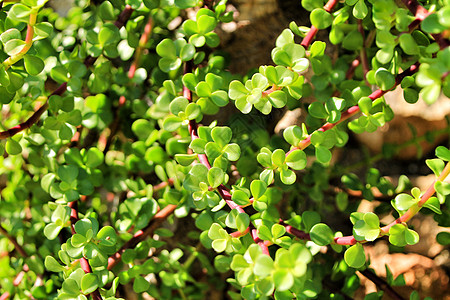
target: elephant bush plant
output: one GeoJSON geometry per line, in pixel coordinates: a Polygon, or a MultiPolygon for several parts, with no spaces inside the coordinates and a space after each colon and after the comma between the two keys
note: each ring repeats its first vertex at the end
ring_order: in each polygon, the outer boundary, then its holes
{"type": "MultiPolygon", "coordinates": [[[[279,34],[270,56],[274,64],[261,66],[243,76],[227,71],[228,57],[220,50],[221,38],[216,28],[234,19],[226,0],[120,0],[98,1],[77,0],[66,16],[57,15],[44,0],[4,0],[0,2],[0,100],[1,104],[0,181],[0,299],[176,299],[351,299],[359,285],[358,273],[375,282],[380,291],[366,295],[366,299],[381,299],[384,293],[394,299],[404,299],[392,286],[405,284],[402,276],[394,278],[387,267],[387,278],[381,278],[372,270],[364,249],[367,244],[387,240],[397,252],[418,242],[420,236],[407,222],[421,211],[433,215],[439,226],[449,227],[449,184],[444,181],[450,172],[450,150],[441,144],[426,162],[436,179],[425,191],[410,185],[406,176],[401,176],[398,185],[391,182],[374,165],[375,160],[402,156],[403,145],[383,145],[383,152],[357,169],[338,161],[335,148],[347,149],[349,136],[377,130],[393,119],[394,113],[382,96],[397,87],[403,90],[403,106],[420,100],[432,105],[440,96],[450,97],[450,2],[446,0],[429,1],[359,0],[298,0],[309,16],[310,24],[291,24],[279,34]],[[288,126],[279,137],[258,120],[270,119],[274,112],[292,110],[300,107],[307,115],[305,122],[288,126]],[[376,200],[375,189],[390,201],[375,202],[375,211],[357,211],[361,199],[376,200]],[[327,33],[328,41],[314,40],[319,29],[327,33]],[[219,114],[229,114],[229,123],[214,122],[219,114]],[[394,222],[384,223],[379,220],[383,214],[392,214],[394,222]],[[358,191],[362,196],[355,200],[350,191],[358,191]]],[[[450,234],[444,230],[435,237],[442,246],[450,244],[450,234]]],[[[431,141],[437,135],[431,132],[424,138],[431,141]]],[[[413,292],[409,299],[419,299],[419,293],[413,292]]],[[[417,143],[422,137],[416,137],[408,143],[417,143]]]]}

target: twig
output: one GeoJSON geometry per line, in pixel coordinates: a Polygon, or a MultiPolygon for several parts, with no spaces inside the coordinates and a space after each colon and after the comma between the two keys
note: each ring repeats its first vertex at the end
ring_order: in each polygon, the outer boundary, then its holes
{"type": "Polygon", "coordinates": [[[176,205],[169,205],[157,212],[150,222],[145,228],[140,230],[128,241],[114,254],[108,259],[108,265],[107,269],[110,270],[120,261],[123,253],[126,249],[135,247],[138,243],[142,241],[147,237],[153,234],[154,231],[174,212],[177,207],[176,205]]]}
{"type": "Polygon", "coordinates": [[[368,269],[363,270],[359,272],[375,284],[379,289],[383,291],[388,295],[389,295],[391,299],[396,300],[406,300],[402,296],[397,293],[388,283],[373,272],[368,269]]]}
{"type": "Polygon", "coordinates": [[[128,21],[131,16],[132,12],[134,11],[132,7],[130,5],[126,5],[125,8],[120,14],[118,18],[115,22],[114,25],[119,28],[123,27],[127,21],[128,21]]]}
{"type": "MultiPolygon", "coordinates": [[[[416,215],[426,202],[432,197],[435,192],[434,184],[438,181],[443,181],[450,173],[450,162],[448,162],[439,177],[430,185],[426,191],[422,196],[419,201],[417,205],[414,205],[410,208],[401,216],[389,224],[381,228],[380,227],[380,232],[379,237],[389,234],[389,229],[393,226],[397,224],[401,224],[409,221],[412,217],[416,215]]],[[[310,236],[306,233],[289,225],[282,220],[280,220],[280,224],[284,226],[287,232],[301,239],[306,240],[311,240],[310,236]]],[[[365,243],[366,240],[358,241],[352,236],[345,236],[343,237],[338,237],[334,238],[334,244],[343,245],[353,245],[357,243],[365,243]]]]}
{"type": "MultiPolygon", "coordinates": [[[[78,201],[68,202],[68,206],[71,210],[70,220],[71,222],[71,229],[72,235],[76,233],[75,228],[74,226],[79,219],[78,214],[78,201]]],[[[88,273],[92,273],[92,270],[87,259],[84,256],[80,258],[80,265],[82,269],[86,274],[88,273]]],[[[91,295],[93,300],[102,300],[102,298],[98,289],[95,290],[95,291],[90,294],[91,295]]]]}
{"type": "Polygon", "coordinates": [[[260,239],[257,233],[257,229],[253,228],[252,230],[251,228],[251,235],[255,243],[258,244],[261,249],[263,254],[268,255],[270,255],[267,245],[264,242],[264,240],[260,239]]]}
{"type": "Polygon", "coordinates": [[[5,70],[7,70],[14,64],[20,60],[26,54],[33,44],[33,39],[35,31],[34,32],[34,27],[36,23],[37,16],[37,12],[35,12],[30,14],[29,20],[27,26],[27,30],[24,47],[20,50],[20,52],[16,54],[11,56],[3,62],[3,66],[5,67],[5,70]]]}
{"type": "MultiPolygon", "coordinates": [[[[302,41],[301,44],[303,47],[308,48],[318,31],[318,30],[313,24],[307,34],[302,41]]],[[[338,2],[337,0],[329,0],[325,5],[323,8],[325,11],[330,12],[335,7],[338,2]]]]}
{"type": "MultiPolygon", "coordinates": [[[[46,110],[48,107],[48,101],[46,101],[27,121],[7,130],[0,133],[0,139],[5,139],[10,137],[30,127],[38,121],[41,116],[46,110]]],[[[128,4],[123,12],[120,14],[118,20],[114,23],[119,29],[127,22],[130,17],[133,10],[128,4]]],[[[67,81],[58,87],[51,95],[62,95],[67,89],[67,81]]],[[[88,67],[94,64],[97,59],[89,56],[85,59],[84,64],[88,67]]]]}
{"type": "MultiPolygon", "coordinates": [[[[320,128],[315,131],[324,132],[333,128],[338,124],[339,124],[353,116],[359,112],[360,112],[360,108],[356,105],[351,107],[346,111],[342,113],[340,120],[335,123],[330,123],[328,122],[320,128]]],[[[417,62],[409,68],[400,74],[396,75],[394,86],[390,89],[391,90],[401,83],[402,79],[407,76],[414,74],[418,69],[420,64],[417,62]]],[[[312,134],[308,135],[305,139],[301,141],[297,147],[293,147],[290,151],[286,153],[286,156],[290,154],[293,151],[298,149],[302,150],[308,147],[311,143],[311,138],[312,134]]],[[[368,96],[372,101],[379,98],[389,91],[389,90],[383,90],[379,89],[374,92],[368,96]]]]}
{"type": "MultiPolygon", "coordinates": [[[[31,115],[31,117],[24,122],[9,129],[0,133],[0,139],[5,139],[11,137],[20,132],[24,130],[29,128],[36,123],[37,123],[43,113],[47,110],[48,106],[48,100],[46,100],[46,102],[35,112],[31,115]]],[[[61,95],[66,91],[67,87],[67,83],[64,83],[56,89],[50,96],[57,95],[61,95]]]]}
{"type": "MultiPolygon", "coordinates": [[[[141,60],[142,53],[151,35],[153,27],[153,20],[151,16],[150,16],[147,23],[144,28],[144,31],[139,41],[138,47],[136,48],[135,53],[134,59],[128,71],[127,76],[130,80],[134,78],[136,71],[141,60]]],[[[103,151],[104,153],[108,152],[112,142],[112,140],[116,134],[119,128],[120,118],[119,113],[120,109],[125,105],[126,101],[126,97],[122,94],[119,98],[118,106],[115,112],[114,122],[110,126],[110,133],[106,141],[105,146],[103,151]]]]}
{"type": "MultiPolygon", "coordinates": [[[[430,13],[429,11],[422,6],[421,6],[419,2],[415,0],[401,0],[404,4],[416,18],[409,26],[410,30],[414,28],[427,17],[430,13]]],[[[443,49],[449,46],[450,46],[450,41],[442,36],[441,34],[431,34],[431,35],[439,45],[441,49],[443,49]]]]}
{"type": "Polygon", "coordinates": [[[0,225],[0,234],[4,235],[14,246],[17,251],[22,257],[27,258],[28,256],[28,255],[24,249],[17,241],[15,237],[11,236],[1,224],[0,225]]]}
{"type": "MultiPolygon", "coordinates": [[[[364,44],[360,51],[360,56],[363,68],[364,79],[366,83],[366,84],[370,86],[366,78],[366,75],[369,71],[369,67],[367,55],[366,50],[364,44]]],[[[358,19],[358,30],[362,36],[364,41],[365,38],[365,36],[364,29],[362,24],[362,20],[358,19]]]]}

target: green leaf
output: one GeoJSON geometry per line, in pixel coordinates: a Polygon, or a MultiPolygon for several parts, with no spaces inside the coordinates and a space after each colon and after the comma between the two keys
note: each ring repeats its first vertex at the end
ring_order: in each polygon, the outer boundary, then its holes
{"type": "Polygon", "coordinates": [[[170,132],[175,131],[182,125],[182,121],[183,121],[180,117],[176,116],[169,116],[164,120],[163,125],[163,127],[165,130],[170,132]]]}
{"type": "Polygon", "coordinates": [[[45,235],[47,239],[52,240],[56,238],[62,229],[62,227],[54,223],[49,223],[51,224],[47,224],[44,229],[44,235],[45,235]]]}
{"type": "Polygon", "coordinates": [[[277,149],[272,153],[271,160],[272,162],[275,166],[280,167],[284,164],[285,160],[285,152],[281,149],[277,149]]]}
{"type": "Polygon", "coordinates": [[[73,182],[77,177],[79,172],[78,171],[78,167],[71,165],[62,165],[58,167],[58,175],[62,181],[69,183],[73,182]]]}
{"type": "Polygon", "coordinates": [[[361,112],[365,114],[366,115],[370,115],[370,111],[372,108],[372,99],[371,99],[368,97],[363,97],[359,99],[358,104],[358,105],[361,110],[361,112]]]}
{"type": "Polygon", "coordinates": [[[437,83],[436,84],[432,84],[425,87],[421,90],[420,94],[425,102],[430,105],[431,104],[433,104],[438,98],[440,94],[441,90],[441,85],[437,83]]]}
{"type": "Polygon", "coordinates": [[[54,257],[50,256],[46,256],[44,264],[46,269],[51,272],[61,272],[65,270],[65,268],[58,263],[54,257]]]}
{"type": "Polygon", "coordinates": [[[313,57],[317,57],[319,58],[323,56],[326,48],[326,43],[321,41],[316,41],[311,45],[310,50],[310,57],[315,58],[313,57]]]}
{"type": "Polygon", "coordinates": [[[139,275],[140,276],[136,276],[133,283],[133,290],[137,293],[142,293],[146,291],[150,288],[150,284],[146,279],[139,275]]]}
{"type": "Polygon", "coordinates": [[[289,153],[286,157],[286,164],[291,168],[295,170],[300,170],[305,168],[307,163],[306,156],[306,154],[301,150],[297,149],[289,153]]]}
{"type": "Polygon", "coordinates": [[[17,155],[22,153],[22,146],[16,140],[12,139],[8,139],[6,143],[5,149],[8,154],[11,155],[17,155]]]}
{"type": "Polygon", "coordinates": [[[274,271],[272,275],[275,286],[278,291],[285,291],[289,289],[293,286],[294,282],[294,278],[292,274],[287,270],[283,269],[279,269],[275,271],[274,271]]]}
{"type": "Polygon", "coordinates": [[[215,29],[217,22],[215,18],[207,15],[202,15],[197,19],[198,33],[203,34],[205,34],[215,29]]]}
{"type": "Polygon", "coordinates": [[[114,24],[110,23],[105,23],[100,30],[98,36],[98,40],[101,46],[103,47],[110,44],[117,42],[119,40],[120,34],[118,29],[114,24]]]}
{"type": "Polygon", "coordinates": [[[29,16],[31,12],[31,8],[28,7],[22,4],[17,3],[13,5],[10,9],[8,13],[8,18],[9,18],[14,21],[21,22],[27,22],[28,20],[28,16],[29,16]]]}
{"type": "Polygon", "coordinates": [[[436,236],[436,241],[440,244],[444,246],[446,246],[450,244],[450,232],[442,231],[444,232],[439,232],[436,236]]]}
{"type": "Polygon", "coordinates": [[[363,45],[363,40],[362,35],[356,30],[354,30],[345,35],[345,36],[342,41],[342,47],[348,50],[355,51],[361,49],[363,45]]]}
{"type": "Polygon", "coordinates": [[[450,183],[438,181],[435,184],[435,188],[436,192],[442,195],[446,196],[450,194],[450,183]]]}
{"type": "Polygon", "coordinates": [[[441,210],[440,209],[440,203],[437,197],[432,197],[428,199],[423,206],[431,210],[435,213],[438,214],[442,214],[441,210]]]}
{"type": "Polygon", "coordinates": [[[262,91],[266,89],[268,85],[268,81],[266,77],[263,75],[259,73],[257,73],[253,75],[251,81],[253,89],[258,89],[262,90],[262,91]]]}
{"type": "Polygon", "coordinates": [[[114,8],[110,1],[105,1],[101,3],[98,9],[99,9],[99,16],[104,20],[115,20],[114,8]]]}
{"type": "Polygon", "coordinates": [[[418,200],[407,194],[402,193],[402,194],[397,195],[393,201],[394,207],[399,210],[401,211],[405,211],[409,209],[412,205],[416,204],[418,200]]]}
{"type": "Polygon", "coordinates": [[[297,146],[302,139],[303,138],[303,134],[301,129],[299,126],[295,125],[294,126],[290,126],[286,128],[283,132],[283,136],[286,141],[290,144],[294,146],[297,146]]]}
{"type": "Polygon", "coordinates": [[[442,25],[439,21],[439,16],[435,13],[431,13],[433,14],[429,14],[421,23],[421,26],[422,30],[428,33],[434,34],[438,34],[447,29],[446,28],[446,27],[442,25]]]}
{"type": "Polygon", "coordinates": [[[5,44],[10,40],[16,39],[20,40],[22,38],[21,34],[19,30],[15,28],[10,28],[5,31],[0,35],[0,39],[3,44],[5,44]]]}
{"type": "Polygon", "coordinates": [[[224,180],[225,176],[225,174],[222,169],[216,167],[212,167],[208,172],[208,179],[209,185],[213,188],[215,188],[222,184],[224,180]]]}
{"type": "Polygon", "coordinates": [[[274,269],[274,263],[271,257],[266,255],[261,255],[257,257],[253,270],[254,274],[258,276],[265,277],[271,274],[271,273],[274,269]]]}
{"type": "Polygon", "coordinates": [[[98,279],[96,275],[92,273],[88,273],[84,275],[81,280],[81,288],[83,293],[85,294],[89,294],[93,292],[97,289],[99,284],[98,279]]]}
{"type": "Polygon", "coordinates": [[[169,39],[164,39],[156,46],[156,50],[157,54],[164,58],[168,58],[172,60],[176,58],[176,50],[175,45],[173,41],[169,39]]]}
{"type": "Polygon", "coordinates": [[[333,242],[334,240],[334,235],[332,231],[327,225],[322,223],[318,223],[311,228],[310,235],[312,241],[316,244],[320,246],[325,246],[333,242]]]}
{"type": "Polygon", "coordinates": [[[369,212],[364,214],[362,218],[354,223],[354,235],[357,240],[362,240],[373,241],[378,238],[380,232],[379,217],[373,213],[369,212]]]}
{"type": "Polygon", "coordinates": [[[440,146],[436,148],[435,152],[437,157],[445,161],[450,161],[450,150],[447,148],[443,146],[440,146]]]}
{"type": "Polygon", "coordinates": [[[99,166],[103,163],[104,157],[104,156],[103,152],[98,149],[99,148],[91,147],[86,153],[85,158],[86,166],[89,168],[95,168],[99,166]]]}
{"type": "Polygon", "coordinates": [[[280,90],[272,92],[268,95],[270,103],[271,103],[273,107],[277,108],[281,108],[285,106],[287,102],[287,97],[286,93],[280,90]]]}
{"type": "Polygon", "coordinates": [[[251,184],[250,185],[250,189],[253,196],[255,200],[257,200],[263,196],[267,189],[267,184],[260,180],[253,180],[251,184]]]}
{"type": "Polygon", "coordinates": [[[328,115],[323,104],[319,102],[314,102],[309,105],[308,110],[311,115],[312,116],[316,118],[323,119],[327,117],[328,115]]]}
{"type": "Polygon", "coordinates": [[[224,156],[230,161],[236,161],[239,159],[241,151],[239,145],[233,143],[225,146],[223,149],[224,156]]]}
{"type": "Polygon", "coordinates": [[[4,47],[4,51],[10,56],[14,56],[20,53],[25,46],[26,45],[25,41],[24,41],[20,39],[12,39],[7,42],[4,47]]]}
{"type": "Polygon", "coordinates": [[[44,68],[44,62],[38,57],[30,55],[26,55],[24,58],[24,61],[25,67],[27,71],[30,75],[37,75],[42,72],[42,71],[44,68]]]}
{"type": "Polygon", "coordinates": [[[245,205],[249,204],[249,197],[244,191],[238,190],[234,190],[232,194],[232,199],[236,204],[241,205],[245,205]]]}
{"type": "Polygon", "coordinates": [[[406,54],[411,55],[415,55],[419,54],[419,48],[416,42],[412,36],[412,35],[408,33],[403,33],[405,34],[400,35],[399,40],[400,45],[402,49],[406,54]]]}
{"type": "Polygon", "coordinates": [[[212,129],[211,134],[212,137],[215,142],[222,148],[230,142],[232,137],[232,132],[230,128],[228,127],[216,127],[212,129]]]}
{"type": "Polygon", "coordinates": [[[320,29],[324,29],[328,27],[332,24],[333,19],[331,14],[326,11],[322,8],[316,8],[311,12],[310,16],[311,24],[317,28],[320,29]]]}
{"type": "Polygon", "coordinates": [[[182,61],[188,61],[194,58],[194,56],[196,52],[195,47],[191,44],[185,44],[181,49],[180,53],[180,57],[182,61]]]}
{"type": "Polygon", "coordinates": [[[438,178],[440,175],[444,168],[444,164],[445,165],[443,161],[439,159],[428,159],[427,158],[426,163],[428,166],[438,178]]]}
{"type": "Polygon", "coordinates": [[[368,9],[366,5],[364,0],[359,0],[355,5],[353,8],[353,15],[358,19],[363,19],[367,16],[368,12],[368,9]]]}
{"type": "Polygon", "coordinates": [[[282,47],[287,44],[295,42],[294,41],[294,36],[292,32],[288,29],[284,29],[283,31],[277,39],[276,42],[276,47],[282,47]]]}
{"type": "Polygon", "coordinates": [[[358,269],[364,266],[366,259],[363,247],[361,244],[357,243],[346,250],[344,254],[344,258],[346,263],[351,267],[358,269]]]}
{"type": "Polygon", "coordinates": [[[212,246],[215,251],[219,253],[225,251],[227,247],[228,243],[229,242],[225,239],[217,239],[212,242],[212,246]]]}
{"type": "Polygon", "coordinates": [[[296,179],[296,175],[295,174],[292,170],[288,169],[284,170],[283,168],[280,172],[280,178],[283,183],[287,185],[289,185],[295,183],[296,179]]]}
{"type": "Polygon", "coordinates": [[[331,161],[332,155],[331,153],[326,147],[322,146],[316,146],[315,150],[315,154],[318,161],[322,163],[327,163],[331,161]]]}
{"type": "Polygon", "coordinates": [[[217,106],[222,107],[226,106],[228,103],[228,96],[226,92],[221,90],[220,90],[212,93],[210,97],[211,99],[217,106]]]}
{"type": "Polygon", "coordinates": [[[380,68],[376,71],[375,76],[375,78],[378,86],[379,86],[381,90],[385,91],[389,90],[395,86],[395,77],[389,71],[384,68],[380,68]]]}
{"type": "Polygon", "coordinates": [[[236,225],[237,229],[241,232],[245,232],[245,230],[249,227],[250,223],[250,218],[248,214],[244,213],[239,213],[236,218],[236,225]]]}

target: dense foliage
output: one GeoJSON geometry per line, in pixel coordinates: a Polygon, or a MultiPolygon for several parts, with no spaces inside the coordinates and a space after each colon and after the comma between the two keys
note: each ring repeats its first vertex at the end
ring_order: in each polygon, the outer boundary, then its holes
{"type": "MultiPolygon", "coordinates": [[[[65,18],[58,15],[41,0],[0,1],[0,101],[2,105],[0,156],[1,212],[0,241],[0,299],[117,299],[130,293],[146,293],[157,299],[211,299],[211,293],[220,291],[230,299],[350,299],[359,285],[357,271],[378,282],[380,292],[367,295],[366,299],[381,299],[384,292],[394,299],[403,299],[391,286],[404,284],[403,277],[381,279],[371,271],[363,244],[385,238],[398,251],[419,241],[419,235],[406,223],[422,209],[432,215],[440,226],[449,227],[449,184],[444,181],[450,171],[450,150],[442,146],[436,147],[436,158],[425,161],[437,179],[426,191],[411,187],[404,175],[395,186],[367,161],[366,174],[360,178],[332,160],[334,148],[345,147],[351,133],[373,132],[395,117],[382,95],[400,85],[407,105],[421,99],[431,105],[442,94],[450,96],[450,2],[446,0],[429,1],[357,0],[336,1],[308,0],[298,1],[310,15],[311,28],[294,22],[278,36],[271,55],[274,65],[262,66],[243,77],[227,71],[227,55],[214,49],[221,44],[215,27],[234,20],[225,0],[122,0],[94,1],[78,0],[65,18]],[[280,138],[254,121],[279,109],[291,110],[300,107],[309,113],[304,124],[287,127],[280,138]],[[374,189],[393,200],[379,203],[375,211],[356,211],[360,200],[349,201],[348,191],[360,191],[363,199],[374,200],[374,189]],[[345,216],[353,231],[343,232],[329,225],[332,218],[345,216]],[[223,113],[225,105],[235,107],[229,123],[218,125],[214,116],[223,113]],[[313,41],[318,30],[326,29],[330,42],[313,41]],[[392,213],[396,221],[381,225],[379,213],[392,213]]],[[[402,145],[384,146],[381,159],[401,154],[402,145]]],[[[450,244],[450,234],[444,231],[435,237],[442,245],[450,244]]],[[[410,299],[420,299],[415,291],[410,299]]]]}

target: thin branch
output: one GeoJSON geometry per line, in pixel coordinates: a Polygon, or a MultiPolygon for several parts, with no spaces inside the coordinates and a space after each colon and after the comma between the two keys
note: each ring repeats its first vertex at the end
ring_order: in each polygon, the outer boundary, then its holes
{"type": "MultiPolygon", "coordinates": [[[[153,27],[153,20],[151,16],[150,16],[144,28],[144,31],[139,41],[138,46],[135,51],[135,55],[132,63],[127,74],[127,75],[130,80],[134,78],[136,71],[141,60],[142,53],[151,35],[153,27]]],[[[110,126],[110,133],[106,141],[105,146],[103,152],[106,153],[109,149],[111,145],[113,139],[117,132],[119,128],[120,120],[119,112],[121,108],[125,105],[126,101],[126,97],[122,94],[119,98],[118,106],[115,112],[115,116],[113,122],[110,126]]]]}
{"type": "MultiPolygon", "coordinates": [[[[74,226],[79,219],[78,214],[78,201],[68,202],[68,206],[71,210],[70,220],[71,222],[71,231],[72,235],[76,233],[75,228],[74,226]]],[[[92,273],[92,270],[87,259],[84,256],[80,258],[80,265],[82,269],[86,274],[88,273],[92,273]]],[[[90,294],[91,295],[93,300],[102,300],[102,298],[98,289],[95,290],[95,291],[90,294]]]]}
{"type": "Polygon", "coordinates": [[[120,14],[118,18],[115,22],[114,25],[119,28],[123,27],[127,21],[128,21],[131,16],[131,15],[134,10],[130,5],[126,5],[125,8],[120,14]]]}
{"type": "Polygon", "coordinates": [[[4,235],[14,246],[17,251],[23,258],[27,258],[28,256],[28,255],[22,246],[17,242],[16,238],[10,235],[4,227],[0,224],[0,234],[4,235]]]}
{"type": "MultiPolygon", "coordinates": [[[[430,16],[430,12],[422,6],[421,6],[419,2],[415,0],[401,0],[404,4],[416,18],[410,25],[409,28],[410,30],[414,28],[419,25],[419,23],[423,21],[429,14],[430,16]]],[[[443,49],[449,46],[450,46],[450,41],[442,36],[441,34],[431,34],[431,35],[439,45],[441,49],[443,49]]]]}
{"type": "MultiPolygon", "coordinates": [[[[432,197],[435,192],[434,186],[437,181],[444,181],[450,173],[450,162],[448,162],[439,177],[430,185],[426,191],[422,196],[419,201],[417,205],[413,205],[407,212],[389,224],[381,228],[380,227],[380,232],[379,237],[389,234],[389,229],[393,226],[397,224],[401,224],[409,221],[412,217],[416,215],[423,205],[432,197]]],[[[301,239],[306,240],[311,240],[310,236],[306,233],[289,225],[282,220],[280,220],[280,224],[284,226],[287,232],[301,239]]],[[[334,244],[343,245],[353,245],[357,243],[366,243],[366,240],[358,241],[352,236],[345,236],[343,237],[338,237],[334,238],[334,244]]]]}
{"type": "Polygon", "coordinates": [[[264,242],[264,240],[260,239],[257,233],[257,229],[253,228],[252,230],[251,228],[251,235],[255,243],[258,244],[261,249],[263,254],[268,255],[270,255],[268,248],[268,247],[264,242]]]}
{"type": "MultiPolygon", "coordinates": [[[[308,48],[318,31],[318,30],[313,24],[307,34],[302,41],[301,44],[303,47],[308,48]]],[[[337,5],[338,1],[336,0],[329,0],[325,5],[323,8],[325,11],[329,12],[337,5]]]]}
{"type": "Polygon", "coordinates": [[[20,52],[16,54],[11,56],[3,62],[3,64],[5,68],[5,70],[7,70],[14,64],[20,60],[26,54],[33,44],[33,39],[35,31],[34,32],[34,27],[36,23],[37,16],[37,12],[35,12],[30,14],[29,20],[27,26],[27,30],[24,47],[20,50],[20,52]]]}
{"type": "MultiPolygon", "coordinates": [[[[42,114],[47,110],[48,106],[48,100],[46,100],[46,102],[35,112],[31,115],[31,117],[24,122],[9,129],[0,133],[0,139],[5,139],[11,137],[20,132],[31,127],[33,125],[38,122],[42,114]]],[[[67,83],[64,83],[54,91],[50,96],[57,95],[61,95],[66,91],[67,87],[67,83]]]]}
{"type": "Polygon", "coordinates": [[[157,213],[155,215],[150,222],[145,228],[140,230],[128,241],[114,254],[108,259],[108,270],[111,270],[121,259],[123,253],[126,249],[135,247],[138,243],[142,241],[147,237],[153,234],[156,229],[159,228],[162,223],[174,212],[177,207],[176,205],[168,205],[162,209],[157,213]]]}
{"type": "MultiPolygon", "coordinates": [[[[369,71],[369,65],[366,50],[364,44],[360,51],[360,56],[363,68],[364,79],[367,85],[371,85],[367,82],[366,75],[369,71]]],[[[362,24],[362,20],[358,19],[358,30],[362,36],[363,38],[363,40],[365,40],[365,36],[364,29],[362,24]]]]}
{"type": "MultiPolygon", "coordinates": [[[[33,124],[37,123],[42,114],[45,112],[48,107],[48,100],[26,121],[8,130],[0,132],[0,139],[5,139],[10,137],[26,129],[30,128],[33,124]]],[[[119,16],[119,17],[115,24],[119,29],[127,22],[130,17],[133,10],[128,4],[126,7],[119,16]]],[[[62,95],[67,89],[67,81],[58,87],[50,96],[55,95],[62,95]]],[[[94,64],[97,59],[89,56],[85,59],[84,64],[88,67],[94,64]]],[[[30,19],[31,21],[31,14],[30,19]]]]}
{"type": "MultiPolygon", "coordinates": [[[[339,124],[353,116],[359,112],[360,112],[360,108],[356,105],[351,107],[346,111],[342,113],[341,118],[338,122],[334,123],[330,123],[328,122],[315,131],[324,132],[333,128],[338,124],[339,124]]],[[[417,62],[409,68],[400,74],[396,75],[394,86],[390,90],[391,90],[401,83],[402,79],[407,76],[414,74],[418,69],[420,64],[417,62]]],[[[311,143],[311,138],[312,134],[308,135],[305,139],[301,141],[297,147],[293,147],[286,155],[287,156],[293,151],[298,149],[302,150],[308,147],[311,143]]],[[[389,90],[384,90],[378,89],[368,96],[372,101],[379,98],[389,91],[389,90]]]]}
{"type": "Polygon", "coordinates": [[[368,269],[363,270],[359,272],[375,284],[375,285],[392,299],[395,300],[406,300],[402,296],[397,293],[388,283],[373,272],[368,269]]]}

